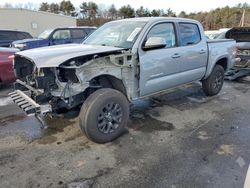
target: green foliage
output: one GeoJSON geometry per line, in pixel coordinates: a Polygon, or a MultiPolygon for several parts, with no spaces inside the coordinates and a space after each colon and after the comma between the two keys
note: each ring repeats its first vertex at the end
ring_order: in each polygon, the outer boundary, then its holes
{"type": "Polygon", "coordinates": [[[149,10],[146,8],[145,10],[143,6],[140,7],[140,8],[135,11],[137,12],[135,12],[137,17],[147,17],[151,16],[151,14],[149,10]]]}
{"type": "Polygon", "coordinates": [[[58,5],[57,3],[52,3],[50,4],[46,2],[41,3],[39,10],[42,11],[50,12],[53,13],[57,14],[61,13],[69,16],[76,16],[77,14],[75,10],[75,9],[74,5],[69,1],[71,0],[66,1],[65,0],[61,1],[58,5]]]}
{"type": "Polygon", "coordinates": [[[54,14],[59,14],[60,8],[59,4],[55,3],[51,3],[50,5],[49,12],[56,13],[54,14]]]}
{"type": "Polygon", "coordinates": [[[118,12],[114,4],[113,3],[109,9],[108,8],[108,13],[112,20],[117,18],[118,12]]]}
{"type": "Polygon", "coordinates": [[[82,2],[82,4],[80,6],[80,12],[82,13],[83,17],[87,18],[91,18],[92,19],[97,17],[98,9],[98,5],[95,3],[91,1],[92,2],[82,2]]]}
{"type": "MultiPolygon", "coordinates": [[[[244,26],[250,26],[250,4],[246,3],[240,3],[233,7],[226,6],[222,8],[218,8],[207,12],[187,13],[183,11],[179,13],[178,17],[195,19],[201,22],[206,30],[213,30],[223,28],[228,28],[240,26],[242,25],[242,21],[244,21],[244,26]],[[241,19],[244,11],[245,13],[244,20],[241,19]]],[[[115,6],[111,5],[108,9],[104,10],[103,14],[98,15],[98,10],[100,13],[97,3],[91,2],[83,2],[80,6],[80,12],[85,20],[86,18],[94,21],[92,22],[97,22],[97,17],[99,21],[97,25],[105,22],[105,20],[110,20],[126,18],[137,17],[147,17],[151,16],[155,17],[160,16],[176,17],[176,13],[172,10],[170,8],[165,10],[161,9],[153,9],[152,11],[142,6],[136,10],[129,5],[123,6],[117,10],[115,6]]],[[[68,15],[75,16],[77,15],[74,7],[70,0],[63,0],[60,4],[53,3],[49,4],[45,2],[41,3],[39,10],[44,11],[56,13],[62,13],[68,15]]],[[[79,23],[83,23],[80,19],[79,23]]]]}
{"type": "Polygon", "coordinates": [[[135,17],[135,10],[129,5],[125,6],[122,6],[119,10],[119,15],[123,18],[130,18],[135,17]]]}
{"type": "Polygon", "coordinates": [[[72,4],[70,0],[66,1],[67,0],[64,0],[60,2],[60,10],[63,14],[71,16],[76,16],[77,14],[75,10],[75,8],[73,4],[72,4]]]}
{"type": "Polygon", "coordinates": [[[41,11],[48,11],[49,9],[49,4],[46,2],[42,2],[39,9],[41,11]]]}
{"type": "Polygon", "coordinates": [[[157,17],[161,15],[161,11],[159,10],[153,9],[151,12],[151,16],[153,17],[157,17]]]}

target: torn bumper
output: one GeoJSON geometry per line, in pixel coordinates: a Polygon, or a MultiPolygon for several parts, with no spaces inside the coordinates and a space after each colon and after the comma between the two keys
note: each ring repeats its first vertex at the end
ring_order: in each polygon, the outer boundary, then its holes
{"type": "Polygon", "coordinates": [[[50,105],[40,105],[36,103],[36,102],[23,92],[19,90],[15,90],[14,92],[10,93],[9,94],[9,95],[16,104],[24,111],[25,111],[27,115],[44,115],[46,113],[51,112],[51,110],[50,105]]]}

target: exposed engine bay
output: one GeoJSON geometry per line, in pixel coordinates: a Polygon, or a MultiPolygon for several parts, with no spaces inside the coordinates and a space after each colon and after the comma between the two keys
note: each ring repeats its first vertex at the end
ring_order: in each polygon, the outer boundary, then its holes
{"type": "MultiPolygon", "coordinates": [[[[111,75],[116,78],[122,80],[126,76],[132,72],[127,70],[131,68],[132,58],[133,58],[130,51],[124,51],[121,50],[117,51],[108,52],[91,55],[76,57],[70,59],[61,64],[57,67],[37,67],[33,61],[25,57],[18,55],[15,56],[14,62],[14,67],[17,80],[14,85],[16,90],[20,91],[20,93],[12,93],[13,96],[23,104],[27,104],[27,100],[22,100],[23,92],[35,102],[40,105],[50,105],[44,112],[41,112],[41,109],[33,111],[34,109],[30,110],[33,102],[30,103],[30,106],[26,105],[29,110],[25,110],[27,114],[32,113],[50,113],[54,115],[63,114],[74,111],[79,111],[82,104],[89,95],[96,90],[103,87],[109,87],[109,82],[104,77],[100,77],[100,75],[111,75]]],[[[129,79],[123,81],[128,83],[129,79]]],[[[21,107],[15,100],[14,101],[21,107]]]]}

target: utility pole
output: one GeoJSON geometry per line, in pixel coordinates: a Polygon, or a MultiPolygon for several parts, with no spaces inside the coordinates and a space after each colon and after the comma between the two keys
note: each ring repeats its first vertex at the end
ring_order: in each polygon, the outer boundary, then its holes
{"type": "Polygon", "coordinates": [[[245,15],[245,9],[243,9],[243,13],[239,24],[239,27],[244,27],[245,15]]]}

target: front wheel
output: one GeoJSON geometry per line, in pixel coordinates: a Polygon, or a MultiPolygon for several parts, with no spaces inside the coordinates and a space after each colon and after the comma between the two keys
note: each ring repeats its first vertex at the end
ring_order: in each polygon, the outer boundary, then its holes
{"type": "Polygon", "coordinates": [[[115,139],[120,136],[123,132],[127,124],[129,117],[129,104],[127,98],[120,92],[116,90],[108,88],[103,88],[105,89],[100,89],[91,94],[86,100],[83,105],[79,117],[79,122],[81,130],[85,133],[88,138],[95,142],[100,143],[104,143],[109,142],[115,139]]]}
{"type": "Polygon", "coordinates": [[[202,85],[203,91],[204,91],[206,95],[211,96],[215,95],[219,93],[223,85],[224,81],[224,68],[220,65],[215,65],[214,69],[213,70],[208,78],[202,81],[202,85]]]}

